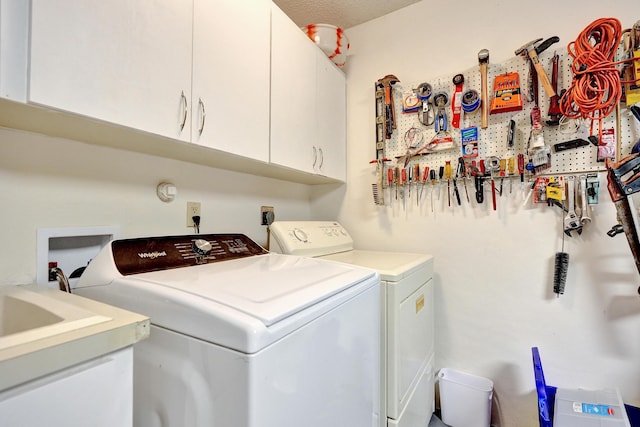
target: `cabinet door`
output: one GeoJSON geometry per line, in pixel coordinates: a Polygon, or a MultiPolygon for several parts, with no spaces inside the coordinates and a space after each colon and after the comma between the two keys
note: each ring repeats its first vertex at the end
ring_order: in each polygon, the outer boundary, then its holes
{"type": "Polygon", "coordinates": [[[346,180],[346,90],[344,73],[335,66],[331,62],[321,50],[317,48],[317,120],[316,143],[320,156],[320,160],[316,166],[316,172],[323,175],[341,180],[346,180]]]}
{"type": "Polygon", "coordinates": [[[191,86],[192,1],[156,0],[56,0],[31,0],[30,74],[28,80],[28,101],[35,103],[174,138],[190,140],[190,128],[187,124],[182,131],[180,125],[188,108],[191,86]]]}
{"type": "Polygon", "coordinates": [[[48,426],[81,427],[123,427],[132,426],[133,410],[133,347],[105,355],[0,392],[0,425],[5,426],[35,427],[48,426]]]}
{"type": "Polygon", "coordinates": [[[207,146],[243,156],[265,161],[269,161],[269,101],[270,65],[270,0],[239,1],[235,0],[194,0],[193,68],[192,127],[192,141],[207,146]]]}
{"type": "Polygon", "coordinates": [[[318,161],[318,154],[315,146],[316,100],[316,48],[306,36],[280,9],[273,5],[272,10],[272,36],[271,59],[272,63],[271,86],[271,162],[280,165],[307,172],[314,173],[314,163],[318,161]]]}

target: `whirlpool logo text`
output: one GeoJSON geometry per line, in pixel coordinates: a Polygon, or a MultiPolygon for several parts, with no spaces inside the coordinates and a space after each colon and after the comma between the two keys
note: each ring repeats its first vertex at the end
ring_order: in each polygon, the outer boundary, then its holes
{"type": "Polygon", "coordinates": [[[160,252],[156,251],[154,252],[138,253],[139,258],[146,259],[155,259],[161,257],[166,257],[167,255],[166,251],[165,251],[160,252]]]}

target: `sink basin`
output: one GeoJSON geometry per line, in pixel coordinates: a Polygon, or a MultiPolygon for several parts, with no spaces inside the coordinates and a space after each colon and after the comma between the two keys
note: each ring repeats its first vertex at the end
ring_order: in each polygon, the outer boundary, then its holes
{"type": "Polygon", "coordinates": [[[0,286],[0,350],[27,343],[77,329],[112,320],[108,317],[99,315],[54,297],[55,293],[49,294],[28,290],[18,286],[0,286]]]}
{"type": "Polygon", "coordinates": [[[148,317],[52,288],[39,285],[0,285],[0,397],[4,391],[130,346],[148,337],[150,330],[150,322],[148,317]]]}

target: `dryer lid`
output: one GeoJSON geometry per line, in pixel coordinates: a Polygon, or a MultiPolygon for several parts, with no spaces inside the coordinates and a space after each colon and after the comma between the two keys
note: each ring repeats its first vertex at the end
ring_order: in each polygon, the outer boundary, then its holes
{"type": "Polygon", "coordinates": [[[321,258],[374,269],[379,272],[382,280],[396,282],[408,276],[423,266],[428,263],[433,263],[433,256],[425,254],[377,251],[365,250],[354,250],[343,252],[321,256],[321,258]]]}

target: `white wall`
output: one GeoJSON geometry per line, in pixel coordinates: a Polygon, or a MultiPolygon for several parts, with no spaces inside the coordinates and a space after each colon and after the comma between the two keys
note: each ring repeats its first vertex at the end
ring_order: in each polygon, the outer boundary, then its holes
{"type": "Polygon", "coordinates": [[[445,75],[451,75],[477,66],[477,51],[488,48],[492,64],[513,58],[514,50],[534,38],[558,35],[564,47],[587,25],[598,17],[618,17],[626,29],[639,17],[636,0],[610,2],[556,1],[549,0],[520,2],[490,1],[437,2],[425,0],[383,18],[346,30],[352,47],[346,66],[348,94],[348,186],[335,188],[325,186],[313,188],[313,216],[318,219],[338,219],[352,233],[359,248],[432,253],[436,260],[436,367],[449,367],[487,377],[495,381],[495,394],[501,406],[503,427],[537,426],[537,412],[530,347],[539,346],[548,384],[566,387],[600,388],[617,385],[627,403],[640,405],[640,298],[636,292],[640,280],[624,236],[611,239],[605,233],[616,221],[616,214],[601,177],[600,204],[593,210],[593,221],[580,238],[566,239],[565,250],[571,256],[565,295],[558,298],[552,293],[553,255],[561,249],[561,214],[558,208],[523,207],[519,194],[499,200],[499,210],[493,213],[489,203],[467,205],[451,210],[440,207],[434,216],[427,207],[404,212],[372,204],[373,167],[368,163],[375,155],[373,82],[387,74],[395,74],[403,82],[418,82],[445,75]]]}
{"type": "Polygon", "coordinates": [[[274,206],[277,219],[307,219],[310,215],[308,186],[216,169],[157,157],[12,130],[0,129],[0,181],[1,185],[0,224],[0,284],[21,284],[34,282],[36,275],[36,229],[43,227],[120,226],[122,238],[155,235],[191,234],[194,229],[186,227],[186,201],[200,201],[202,208],[201,233],[237,232],[246,234],[261,244],[266,244],[266,230],[260,223],[260,205],[274,206]],[[160,201],[156,195],[156,184],[166,180],[172,182],[179,188],[177,198],[171,204],[160,201]]]}

